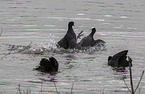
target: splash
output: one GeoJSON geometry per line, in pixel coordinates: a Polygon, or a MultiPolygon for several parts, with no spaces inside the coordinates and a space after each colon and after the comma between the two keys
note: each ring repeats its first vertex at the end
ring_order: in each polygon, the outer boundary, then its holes
{"type": "Polygon", "coordinates": [[[98,51],[102,51],[107,50],[107,48],[106,44],[99,42],[101,43],[99,43],[96,45],[92,47],[85,47],[82,49],[81,50],[77,49],[67,49],[59,48],[60,50],[59,51],[67,53],[89,53],[98,51]]]}
{"type": "Polygon", "coordinates": [[[29,54],[33,54],[42,55],[50,53],[59,53],[57,54],[61,53],[59,54],[66,53],[79,53],[90,52],[88,53],[92,52],[106,50],[107,48],[106,49],[106,44],[105,44],[101,42],[96,45],[92,47],[87,47],[83,49],[80,50],[76,49],[66,49],[60,48],[57,46],[57,42],[53,39],[55,39],[55,36],[51,34],[49,34],[48,42],[42,42],[40,43],[36,42],[38,43],[33,42],[35,43],[32,42],[25,46],[23,45],[13,45],[9,44],[9,46],[8,50],[13,51],[14,53],[29,54]]]}
{"type": "Polygon", "coordinates": [[[49,43],[44,43],[42,42],[39,44],[30,43],[30,44],[26,46],[20,45],[9,45],[9,49],[7,50],[13,51],[17,53],[26,54],[33,54],[42,55],[50,53],[59,53],[57,54],[62,53],[83,53],[87,52],[88,53],[98,51],[102,51],[107,49],[106,46],[107,45],[97,44],[96,46],[92,47],[86,47],[86,48],[82,50],[74,49],[68,49],[58,48],[56,45],[55,41],[49,41],[49,43]]]}
{"type": "Polygon", "coordinates": [[[107,48],[106,44],[99,42],[101,43],[99,43],[92,47],[89,47],[89,48],[84,51],[86,52],[90,52],[103,51],[107,49],[107,48]]]}
{"type": "Polygon", "coordinates": [[[48,42],[42,42],[40,43],[36,42],[32,42],[25,46],[23,45],[14,45],[8,44],[9,47],[8,50],[13,51],[17,53],[28,54],[44,54],[48,52],[52,52],[57,50],[56,41],[54,39],[55,36],[51,34],[49,34],[48,42]]]}

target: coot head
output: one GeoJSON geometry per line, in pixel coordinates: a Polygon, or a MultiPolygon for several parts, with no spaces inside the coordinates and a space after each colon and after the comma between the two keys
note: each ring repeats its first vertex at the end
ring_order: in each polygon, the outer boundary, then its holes
{"type": "Polygon", "coordinates": [[[92,30],[91,35],[94,35],[96,31],[96,29],[97,28],[93,27],[90,29],[92,30]]]}
{"type": "Polygon", "coordinates": [[[109,56],[108,59],[109,62],[112,58],[112,56],[109,56]]]}
{"type": "Polygon", "coordinates": [[[68,26],[70,27],[74,26],[74,22],[72,21],[70,22],[69,22],[68,26]]]}

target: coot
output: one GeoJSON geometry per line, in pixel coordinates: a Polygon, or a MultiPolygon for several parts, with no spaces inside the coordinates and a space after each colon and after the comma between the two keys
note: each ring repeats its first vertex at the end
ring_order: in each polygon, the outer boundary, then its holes
{"type": "Polygon", "coordinates": [[[129,62],[130,62],[132,67],[132,61],[131,57],[130,60],[127,60],[127,56],[128,50],[124,50],[124,51],[119,52],[113,56],[109,56],[108,59],[108,65],[112,66],[113,67],[128,67],[129,66],[129,62]]]}

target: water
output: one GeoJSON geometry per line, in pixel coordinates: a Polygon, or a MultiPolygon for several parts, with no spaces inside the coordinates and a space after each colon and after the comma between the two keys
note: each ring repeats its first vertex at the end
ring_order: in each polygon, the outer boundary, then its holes
{"type": "MultiPolygon", "coordinates": [[[[74,94],[86,94],[91,93],[96,94],[100,94],[103,92],[106,94],[116,94],[129,93],[122,79],[125,79],[129,87],[129,73],[128,68],[123,72],[119,72],[115,70],[107,65],[107,59],[109,55],[112,55],[122,50],[129,49],[129,55],[133,60],[133,73],[134,87],[136,86],[140,77],[141,73],[144,69],[145,52],[145,34],[144,30],[145,18],[145,1],[141,0],[110,0],[102,0],[100,1],[92,0],[51,0],[2,0],[0,2],[0,27],[2,33],[0,37],[0,58],[2,58],[0,61],[0,92],[8,94],[16,94],[19,83],[22,90],[30,89],[32,94],[38,94],[42,91],[43,94],[56,94],[55,83],[58,91],[62,94],[66,93],[67,94],[71,93],[71,89],[74,94]],[[107,42],[107,50],[96,51],[92,49],[85,52],[65,51],[57,48],[56,44],[65,34],[67,29],[67,25],[69,21],[74,21],[75,25],[74,29],[77,35],[81,30],[84,30],[84,34],[88,35],[92,26],[97,28],[97,31],[95,35],[95,39],[101,39],[107,42]],[[33,70],[39,63],[42,57],[49,57],[54,56],[58,61],[60,65],[59,72],[55,75],[43,74],[33,70]]],[[[145,78],[144,76],[140,86],[141,90],[141,94],[145,91],[145,78]]]]}

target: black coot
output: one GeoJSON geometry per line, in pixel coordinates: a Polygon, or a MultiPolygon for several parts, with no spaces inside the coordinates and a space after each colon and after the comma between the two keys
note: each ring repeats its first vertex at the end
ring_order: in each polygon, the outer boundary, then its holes
{"type": "Polygon", "coordinates": [[[131,60],[127,60],[127,56],[128,50],[123,50],[125,51],[122,51],[114,55],[113,57],[111,56],[108,57],[108,65],[109,65],[113,67],[128,67],[129,65],[129,61],[130,61],[132,67],[132,59],[131,58],[129,59],[131,60]]]}
{"type": "Polygon", "coordinates": [[[54,57],[50,57],[49,60],[45,58],[42,58],[38,67],[36,68],[35,69],[42,72],[51,73],[57,72],[58,70],[59,65],[57,61],[54,57]]]}
{"type": "Polygon", "coordinates": [[[58,42],[59,47],[61,47],[65,49],[74,48],[75,48],[75,46],[77,42],[76,35],[73,29],[74,23],[72,20],[70,23],[69,21],[68,28],[66,35],[58,42]]]}

